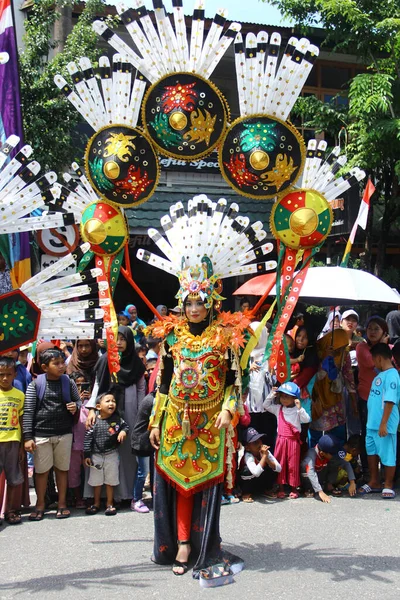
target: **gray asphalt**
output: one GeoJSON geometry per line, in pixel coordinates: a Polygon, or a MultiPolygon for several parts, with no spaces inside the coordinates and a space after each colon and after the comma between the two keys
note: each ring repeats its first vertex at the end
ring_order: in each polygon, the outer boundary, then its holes
{"type": "Polygon", "coordinates": [[[189,573],[182,577],[175,577],[168,568],[155,566],[150,560],[153,528],[152,513],[143,515],[124,510],[115,517],[107,517],[102,513],[89,517],[76,510],[68,520],[56,521],[52,511],[41,523],[29,522],[26,516],[22,525],[0,527],[0,599],[36,597],[42,599],[86,599],[97,598],[183,600],[187,598],[214,597],[221,599],[267,598],[271,600],[283,598],[313,599],[322,598],[354,600],[354,599],[400,598],[400,496],[394,500],[383,500],[376,496],[360,498],[335,498],[329,506],[312,499],[287,500],[272,502],[266,501],[222,507],[221,529],[225,548],[245,558],[246,569],[235,577],[235,584],[211,590],[202,590],[189,573]]]}

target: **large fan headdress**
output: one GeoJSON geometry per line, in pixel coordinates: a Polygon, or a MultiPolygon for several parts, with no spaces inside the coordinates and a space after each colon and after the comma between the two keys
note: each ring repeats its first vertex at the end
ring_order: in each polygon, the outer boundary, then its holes
{"type": "Polygon", "coordinates": [[[151,85],[145,96],[142,108],[142,120],[146,133],[160,153],[180,159],[189,160],[207,155],[219,144],[227,126],[229,108],[221,92],[209,79],[217,65],[241,28],[237,22],[225,28],[227,10],[219,9],[206,35],[204,1],[196,0],[189,34],[187,28],[181,0],[172,0],[173,10],[172,19],[167,15],[162,0],[153,0],[155,19],[155,25],[140,0],[134,0],[134,8],[129,8],[122,2],[117,4],[117,10],[133,42],[135,50],[130,47],[102,21],[95,21],[93,27],[114,49],[124,54],[134,67],[150,81],[151,85]]]}
{"type": "Polygon", "coordinates": [[[29,279],[19,289],[0,296],[0,321],[2,325],[0,332],[0,353],[42,338],[63,340],[85,338],[93,339],[103,337],[103,324],[104,310],[108,303],[108,299],[98,299],[108,287],[108,283],[95,281],[101,274],[97,268],[70,275],[60,276],[61,272],[78,261],[89,248],[89,244],[83,244],[74,251],[29,279]]]}
{"type": "Polygon", "coordinates": [[[141,104],[146,86],[145,80],[134,69],[127,56],[120,54],[113,55],[112,64],[106,55],[99,58],[99,68],[94,68],[89,59],[84,57],[67,65],[68,75],[73,83],[71,87],[63,76],[59,74],[54,79],[57,86],[93,129],[95,133],[88,142],[85,153],[85,169],[87,177],[99,196],[121,207],[136,206],[146,201],[153,193],[157,185],[159,177],[159,166],[157,158],[149,139],[138,125],[141,104]]]}
{"type": "Polygon", "coordinates": [[[23,146],[13,159],[9,160],[11,152],[15,149],[20,140],[19,136],[11,135],[0,148],[0,234],[10,234],[14,233],[61,227],[79,222],[72,213],[61,213],[52,208],[51,203],[53,197],[51,190],[57,179],[56,173],[52,172],[43,173],[38,162],[30,159],[33,152],[32,146],[27,145],[23,146]],[[37,216],[29,216],[38,209],[42,212],[37,216]]]}
{"type": "Polygon", "coordinates": [[[139,248],[137,255],[139,259],[179,278],[180,288],[177,297],[181,306],[188,296],[201,297],[208,309],[213,302],[222,300],[222,279],[233,276],[257,273],[263,273],[276,267],[276,261],[253,262],[261,259],[273,249],[272,243],[263,243],[267,235],[260,221],[251,224],[249,218],[239,214],[239,206],[234,202],[228,207],[225,198],[214,202],[203,194],[189,200],[186,213],[181,201],[170,207],[170,214],[161,218],[161,225],[166,237],[163,237],[156,229],[149,229],[148,234],[165,256],[164,258],[139,248]]]}
{"type": "Polygon", "coordinates": [[[297,130],[288,120],[292,108],[319,53],[318,48],[305,38],[299,39],[291,37],[282,53],[281,35],[275,31],[269,36],[267,32],[262,31],[257,34],[248,33],[244,41],[240,32],[235,38],[235,61],[240,110],[240,117],[232,123],[219,149],[219,159],[221,172],[225,179],[238,193],[257,199],[270,199],[287,191],[299,177],[305,161],[305,147],[303,139],[297,130]]]}

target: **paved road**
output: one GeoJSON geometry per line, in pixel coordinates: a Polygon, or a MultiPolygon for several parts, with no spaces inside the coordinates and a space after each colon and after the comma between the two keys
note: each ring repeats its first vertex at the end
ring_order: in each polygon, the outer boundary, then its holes
{"type": "Polygon", "coordinates": [[[46,600],[94,599],[99,600],[113,598],[134,600],[149,599],[177,600],[189,598],[212,597],[220,599],[264,599],[273,600],[283,598],[312,599],[327,598],[334,600],[398,599],[400,595],[400,495],[394,501],[385,501],[377,497],[333,499],[331,506],[309,499],[257,502],[251,505],[222,506],[222,531],[225,547],[246,559],[246,570],[236,576],[235,584],[214,590],[201,590],[198,583],[188,575],[178,578],[169,569],[158,567],[149,561],[152,547],[152,514],[144,515],[122,511],[115,517],[105,517],[102,513],[88,518],[78,511],[68,520],[56,521],[52,512],[40,523],[25,522],[15,527],[3,525],[0,529],[0,599],[37,597],[46,600]]]}

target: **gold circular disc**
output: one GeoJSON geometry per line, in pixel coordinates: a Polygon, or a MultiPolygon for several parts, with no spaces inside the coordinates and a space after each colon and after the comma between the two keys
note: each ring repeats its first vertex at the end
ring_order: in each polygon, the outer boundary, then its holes
{"type": "Polygon", "coordinates": [[[313,233],[316,229],[318,225],[318,217],[314,210],[310,208],[302,207],[295,211],[290,218],[290,227],[293,232],[301,237],[309,235],[313,233]]]}
{"type": "Polygon", "coordinates": [[[263,170],[268,167],[270,161],[269,157],[267,153],[261,150],[255,150],[250,156],[249,161],[252,167],[256,170],[263,170]]]}
{"type": "Polygon", "coordinates": [[[120,168],[118,164],[114,161],[110,160],[105,163],[103,169],[105,176],[110,179],[116,179],[119,177],[120,173],[120,168]]]}
{"type": "Polygon", "coordinates": [[[83,231],[84,236],[86,237],[88,242],[95,245],[101,244],[106,239],[107,235],[106,228],[104,223],[98,219],[92,218],[87,221],[84,226],[83,231]]]}
{"type": "Polygon", "coordinates": [[[188,120],[185,114],[179,111],[176,111],[171,114],[169,118],[169,123],[171,127],[175,130],[180,131],[184,129],[187,125],[188,120]]]}

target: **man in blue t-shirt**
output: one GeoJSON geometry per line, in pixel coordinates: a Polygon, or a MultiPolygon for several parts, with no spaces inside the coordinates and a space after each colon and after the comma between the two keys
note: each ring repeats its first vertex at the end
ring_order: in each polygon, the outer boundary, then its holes
{"type": "Polygon", "coordinates": [[[396,466],[396,455],[397,433],[399,421],[400,379],[397,370],[393,367],[391,350],[386,343],[378,343],[371,348],[371,354],[375,367],[379,372],[373,381],[368,400],[368,411],[366,445],[370,475],[370,482],[361,488],[361,493],[367,493],[371,491],[375,491],[380,488],[379,469],[379,460],[385,467],[385,484],[382,493],[382,498],[394,498],[393,482],[396,466]]]}

